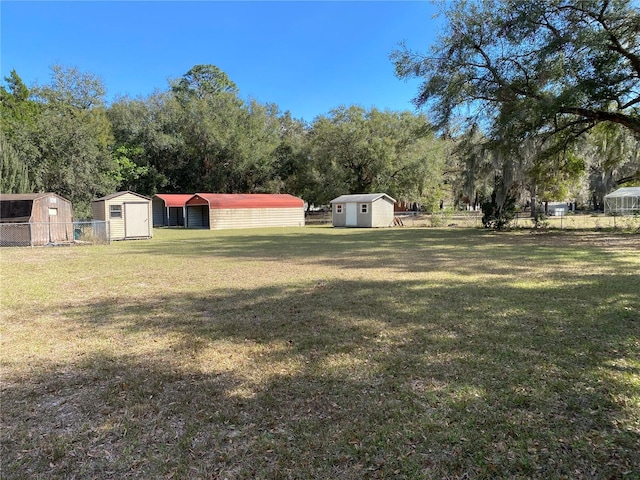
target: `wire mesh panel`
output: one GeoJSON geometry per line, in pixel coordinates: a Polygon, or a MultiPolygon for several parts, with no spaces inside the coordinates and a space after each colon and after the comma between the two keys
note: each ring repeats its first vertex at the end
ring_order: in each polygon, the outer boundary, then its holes
{"type": "Polygon", "coordinates": [[[0,247],[17,246],[69,245],[76,244],[106,244],[110,243],[109,221],[88,220],[90,221],[62,222],[46,223],[42,222],[20,223],[0,223],[0,247]]]}
{"type": "Polygon", "coordinates": [[[89,221],[77,221],[73,223],[74,227],[74,241],[77,243],[104,244],[110,243],[110,225],[109,221],[87,220],[89,221]]]}
{"type": "Polygon", "coordinates": [[[32,242],[31,228],[31,224],[27,223],[0,223],[0,247],[15,246],[31,246],[32,242]]]}

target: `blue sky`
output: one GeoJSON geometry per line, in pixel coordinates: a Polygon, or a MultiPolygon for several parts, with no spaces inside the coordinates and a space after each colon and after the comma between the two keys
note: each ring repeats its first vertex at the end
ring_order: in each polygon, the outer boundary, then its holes
{"type": "Polygon", "coordinates": [[[49,83],[51,65],[74,66],[102,77],[109,101],[119,95],[147,96],[156,89],[167,90],[169,78],[178,78],[196,64],[212,64],[223,70],[238,87],[242,98],[274,103],[297,118],[310,121],[338,106],[357,104],[369,109],[414,110],[411,100],[417,93],[419,80],[404,81],[396,78],[389,54],[404,40],[409,47],[425,52],[436,37],[441,21],[433,18],[435,9],[428,1],[364,2],[243,1],[229,2],[197,1],[191,2],[149,1],[75,2],[3,0],[0,4],[1,22],[1,71],[3,79],[14,68],[27,85],[49,83]]]}

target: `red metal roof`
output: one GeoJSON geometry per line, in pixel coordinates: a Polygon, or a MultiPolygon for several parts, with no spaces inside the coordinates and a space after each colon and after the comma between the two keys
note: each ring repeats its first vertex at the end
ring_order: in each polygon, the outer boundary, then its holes
{"type": "Polygon", "coordinates": [[[304,200],[288,194],[222,194],[198,193],[191,197],[186,203],[186,205],[204,205],[208,204],[210,209],[230,209],[253,208],[304,208],[304,200]]]}
{"type": "Polygon", "coordinates": [[[165,207],[184,207],[186,203],[194,194],[162,194],[156,194],[155,196],[161,199],[165,202],[165,207]]]}

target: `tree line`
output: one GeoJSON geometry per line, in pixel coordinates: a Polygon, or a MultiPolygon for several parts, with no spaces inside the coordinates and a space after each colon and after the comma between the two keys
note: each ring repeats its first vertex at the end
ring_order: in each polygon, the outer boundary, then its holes
{"type": "Polygon", "coordinates": [[[104,86],[98,77],[75,68],[56,65],[52,69],[51,83],[27,87],[13,70],[1,90],[2,126],[2,192],[53,191],[70,199],[79,214],[88,214],[90,201],[98,196],[125,189],[148,195],[160,192],[278,193],[285,192],[300,196],[310,204],[321,205],[343,193],[384,191],[402,200],[431,204],[441,197],[447,142],[437,137],[424,114],[367,109],[357,106],[341,106],[309,123],[293,118],[289,112],[281,112],[277,105],[241,100],[236,84],[214,65],[197,65],[167,87],[144,98],[121,97],[106,105],[104,86]]]}
{"type": "Polygon", "coordinates": [[[149,196],[159,192],[290,193],[301,197],[311,205],[322,205],[340,194],[383,191],[402,201],[418,204],[427,210],[437,208],[441,201],[459,208],[483,206],[499,219],[509,205],[530,205],[533,213],[541,201],[567,200],[598,209],[604,195],[619,186],[640,184],[640,12],[627,0],[521,2],[516,0],[460,1],[442,4],[447,28],[428,53],[415,52],[402,45],[390,55],[399,78],[418,77],[424,80],[415,99],[417,110],[400,112],[342,105],[308,122],[294,118],[274,104],[242,99],[235,83],[215,65],[198,65],[147,97],[119,97],[107,104],[104,85],[98,77],[73,67],[53,66],[49,84],[27,86],[13,70],[0,89],[1,192],[53,191],[72,200],[78,215],[88,215],[91,199],[126,188],[149,196]]]}

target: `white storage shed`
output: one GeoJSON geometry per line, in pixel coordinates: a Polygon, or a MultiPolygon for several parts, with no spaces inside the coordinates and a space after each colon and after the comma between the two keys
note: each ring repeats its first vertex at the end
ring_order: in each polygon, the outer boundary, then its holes
{"type": "Polygon", "coordinates": [[[97,220],[108,220],[110,223],[110,240],[142,239],[151,238],[153,234],[152,225],[152,203],[150,198],[130,191],[125,191],[116,193],[94,200],[92,203],[93,218],[97,220]]]}
{"type": "Polygon", "coordinates": [[[361,194],[343,195],[336,198],[331,201],[332,209],[332,223],[334,227],[360,227],[364,228],[387,227],[393,226],[395,199],[384,193],[374,193],[370,194],[361,194]]]}

